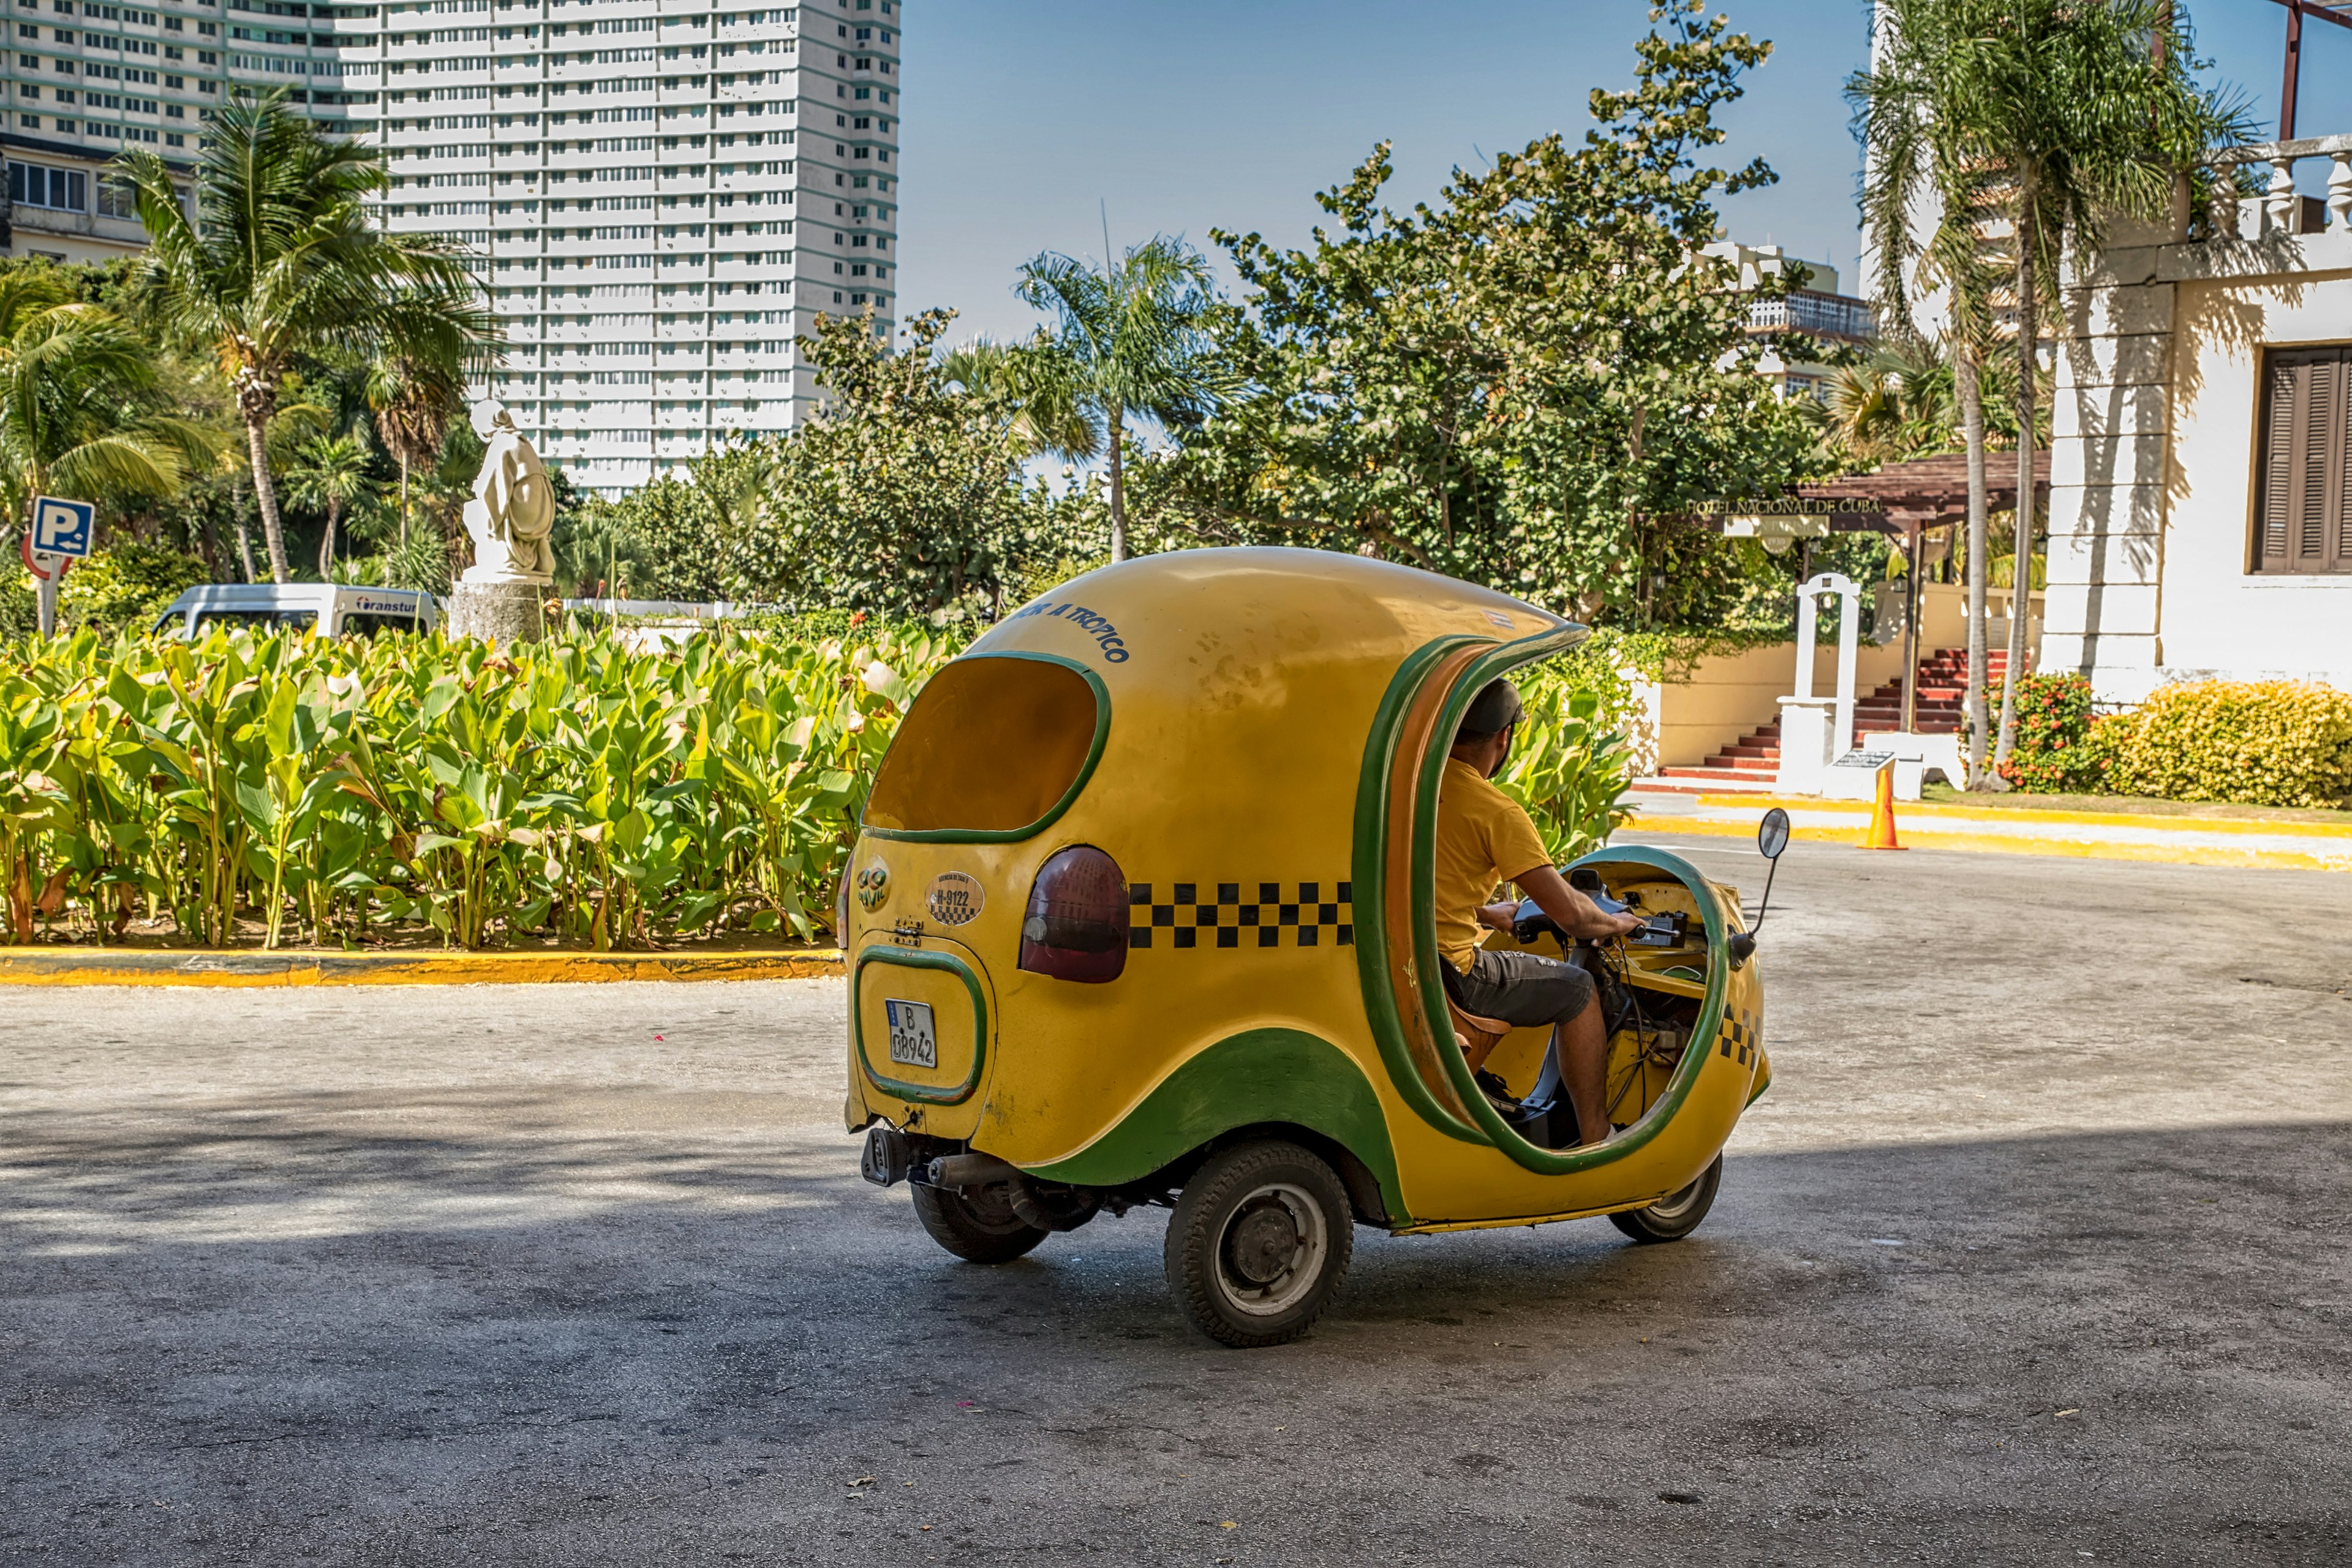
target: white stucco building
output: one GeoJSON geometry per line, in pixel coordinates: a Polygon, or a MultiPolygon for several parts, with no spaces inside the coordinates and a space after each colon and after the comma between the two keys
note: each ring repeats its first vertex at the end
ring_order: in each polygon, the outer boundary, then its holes
{"type": "Polygon", "coordinates": [[[2210,238],[2118,234],[2093,268],[2071,279],[2054,391],[2046,607],[2040,668],[2081,670],[2108,700],[2136,701],[2165,681],[2200,678],[2314,679],[2352,690],[2352,137],[2333,135],[2251,149],[2236,165],[2238,187],[2220,206],[2210,238]],[[2325,200],[2296,195],[2294,171],[2304,160],[2323,160],[2328,174],[2325,200]]]}
{"type": "Polygon", "coordinates": [[[900,0],[823,0],[750,10],[706,0],[385,0],[380,4],[304,5],[287,0],[158,0],[153,9],[87,0],[0,0],[16,48],[0,58],[8,200],[0,241],[9,252],[82,263],[132,253],[144,243],[133,208],[101,178],[105,163],[127,145],[151,146],[176,164],[192,164],[206,115],[231,91],[288,88],[298,109],[383,152],[391,182],[381,216],[393,230],[447,232],[467,242],[515,351],[493,386],[544,454],[585,487],[613,494],[688,460],[731,433],[780,433],[806,413],[816,390],[793,345],[820,313],[873,311],[887,332],[896,313],[900,0]]]}

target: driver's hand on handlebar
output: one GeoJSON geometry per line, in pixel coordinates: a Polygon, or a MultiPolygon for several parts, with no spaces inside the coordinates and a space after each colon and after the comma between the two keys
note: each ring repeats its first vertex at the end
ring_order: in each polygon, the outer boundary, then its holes
{"type": "Polygon", "coordinates": [[[1521,889],[1558,925],[1573,939],[1604,940],[1621,937],[1641,928],[1642,919],[1630,913],[1612,914],[1604,913],[1593,901],[1570,886],[1556,868],[1545,866],[1517,879],[1521,889]]]}
{"type": "Polygon", "coordinates": [[[1627,936],[1644,926],[1643,918],[1629,912],[1612,915],[1604,913],[1593,906],[1594,924],[1601,929],[1577,931],[1578,936],[1589,936],[1598,940],[1627,936]]]}
{"type": "Polygon", "coordinates": [[[1486,926],[1499,931],[1510,931],[1514,929],[1518,906],[1515,902],[1503,901],[1479,907],[1477,913],[1478,920],[1486,926]]]}

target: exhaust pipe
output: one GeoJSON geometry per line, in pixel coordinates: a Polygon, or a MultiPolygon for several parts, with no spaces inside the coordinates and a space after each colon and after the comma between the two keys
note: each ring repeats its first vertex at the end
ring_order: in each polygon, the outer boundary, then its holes
{"type": "Polygon", "coordinates": [[[1020,1182],[1024,1175],[1017,1167],[997,1157],[974,1151],[936,1158],[929,1162],[926,1173],[926,1181],[933,1186],[953,1189],[1020,1182]]]}

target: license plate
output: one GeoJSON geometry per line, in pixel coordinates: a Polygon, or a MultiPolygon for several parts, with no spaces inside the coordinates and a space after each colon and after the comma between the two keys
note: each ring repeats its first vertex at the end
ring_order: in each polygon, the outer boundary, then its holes
{"type": "Polygon", "coordinates": [[[888,1030],[888,1058],[894,1063],[933,1068],[937,1067],[937,1043],[932,1005],[925,1003],[893,999],[885,1001],[888,1030]]]}

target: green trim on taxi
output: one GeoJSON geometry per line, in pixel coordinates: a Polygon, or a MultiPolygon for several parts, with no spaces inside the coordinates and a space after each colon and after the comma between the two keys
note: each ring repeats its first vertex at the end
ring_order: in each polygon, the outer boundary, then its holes
{"type": "Polygon", "coordinates": [[[1250,1029],[1220,1040],[1186,1059],[1114,1126],[1078,1152],[1047,1164],[1024,1167],[1033,1175],[1075,1185],[1108,1187],[1142,1179],[1225,1132],[1243,1127],[1286,1123],[1309,1129],[1344,1146],[1373,1173],[1391,1226],[1408,1223],[1395,1159],[1378,1095],[1363,1071],[1347,1053],[1318,1036],[1286,1027],[1250,1029]]]}
{"type": "Polygon", "coordinates": [[[886,829],[864,823],[861,811],[860,831],[866,836],[885,840],[924,843],[1013,843],[1033,837],[1058,822],[1085,790],[1105,750],[1111,720],[1111,709],[1108,689],[1098,674],[1082,663],[1057,655],[1023,650],[1009,650],[999,652],[966,653],[954,662],[978,658],[1018,659],[1065,666],[1079,674],[1090,687],[1097,704],[1097,721],[1088,752],[1074,781],[1043,816],[1024,826],[1009,829],[886,829]]]}
{"type": "Polygon", "coordinates": [[[860,950],[851,965],[849,1003],[850,1023],[858,1062],[868,1081],[882,1093],[910,1102],[937,1105],[955,1105],[970,1098],[981,1081],[986,1059],[990,1016],[986,998],[978,978],[971,967],[954,954],[935,950],[905,950],[877,943],[860,950]],[[971,1067],[961,1084],[929,1087],[889,1077],[875,1068],[864,1035],[859,987],[865,969],[870,963],[908,968],[945,970],[960,977],[968,992],[974,1010],[975,1037],[971,1067]]]}

